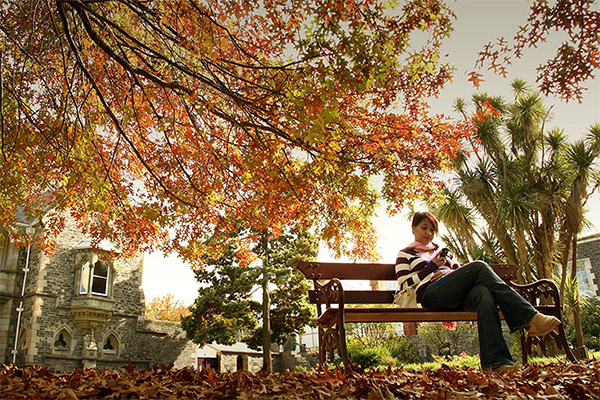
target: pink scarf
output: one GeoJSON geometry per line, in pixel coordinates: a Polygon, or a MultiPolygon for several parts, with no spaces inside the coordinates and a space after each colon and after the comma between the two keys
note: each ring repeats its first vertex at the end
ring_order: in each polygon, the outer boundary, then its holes
{"type": "Polygon", "coordinates": [[[422,243],[417,241],[415,241],[411,243],[406,247],[413,248],[416,250],[426,252],[430,252],[437,249],[439,247],[431,242],[427,244],[422,243]]]}

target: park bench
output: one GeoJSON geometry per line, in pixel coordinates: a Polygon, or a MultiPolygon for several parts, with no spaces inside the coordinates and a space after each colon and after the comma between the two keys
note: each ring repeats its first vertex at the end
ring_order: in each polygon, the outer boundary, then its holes
{"type": "MultiPolygon", "coordinates": [[[[347,369],[352,367],[347,353],[345,323],[410,322],[477,321],[476,313],[456,309],[436,308],[398,308],[393,305],[395,290],[345,290],[341,282],[349,280],[378,281],[396,281],[394,264],[353,263],[309,262],[298,262],[297,267],[306,278],[313,281],[314,289],[309,291],[309,301],[316,306],[319,343],[319,361],[323,365],[334,360],[336,350],[347,369]],[[347,307],[347,305],[361,305],[357,307],[347,307]]],[[[541,313],[553,315],[562,321],[560,296],[556,284],[548,279],[542,279],[529,284],[521,285],[515,283],[519,267],[513,264],[493,264],[492,267],[497,274],[526,299],[541,313]]],[[[527,337],[523,328],[520,332],[523,365],[527,364],[528,358],[531,354],[533,345],[539,344],[544,350],[550,341],[555,341],[556,345],[564,351],[568,359],[573,362],[578,361],[568,344],[562,323],[557,329],[543,338],[527,337]]]]}

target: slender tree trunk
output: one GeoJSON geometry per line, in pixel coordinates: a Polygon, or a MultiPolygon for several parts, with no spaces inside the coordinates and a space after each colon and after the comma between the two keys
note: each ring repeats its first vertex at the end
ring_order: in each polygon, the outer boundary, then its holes
{"type": "Polygon", "coordinates": [[[520,225],[521,224],[516,224],[515,231],[515,238],[517,242],[517,246],[518,254],[519,264],[524,275],[522,278],[524,282],[518,282],[521,283],[528,283],[532,281],[532,274],[528,256],[526,239],[523,230],[520,225]]]}
{"type": "Polygon", "coordinates": [[[581,310],[580,310],[578,282],[576,280],[577,276],[577,235],[573,235],[572,246],[573,250],[572,255],[572,264],[571,277],[575,283],[576,282],[575,287],[577,299],[573,307],[573,311],[575,332],[576,344],[578,348],[584,348],[584,338],[582,329],[581,310]]]}
{"type": "Polygon", "coordinates": [[[271,351],[271,338],[270,315],[270,294],[269,287],[270,275],[269,271],[270,263],[268,240],[268,236],[263,233],[262,243],[264,254],[264,261],[263,269],[264,267],[262,286],[263,293],[262,300],[263,331],[263,371],[267,373],[273,373],[271,351]]]}
{"type": "Polygon", "coordinates": [[[263,315],[263,370],[268,373],[273,373],[272,365],[271,350],[270,313],[270,302],[269,281],[267,271],[263,276],[263,281],[262,285],[263,293],[263,305],[262,309],[263,315]]]}
{"type": "Polygon", "coordinates": [[[568,269],[568,262],[570,251],[572,239],[570,233],[562,233],[559,239],[560,243],[563,247],[560,263],[561,267],[561,274],[560,291],[561,299],[564,299],[565,288],[566,284],[568,269]]]}

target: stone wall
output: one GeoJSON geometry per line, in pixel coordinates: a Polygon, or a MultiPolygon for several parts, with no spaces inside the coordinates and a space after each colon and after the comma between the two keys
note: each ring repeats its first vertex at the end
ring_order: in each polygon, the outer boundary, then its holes
{"type": "Polygon", "coordinates": [[[197,346],[187,339],[178,322],[164,321],[157,321],[143,320],[143,323],[144,329],[138,333],[146,335],[140,343],[143,348],[139,350],[145,352],[149,357],[152,364],[166,364],[173,362],[175,368],[181,368],[187,366],[196,366],[196,350],[197,346]]]}
{"type": "Polygon", "coordinates": [[[318,364],[318,356],[308,354],[305,352],[285,351],[280,354],[278,358],[279,362],[279,371],[284,370],[311,370],[315,368],[318,364]]]}
{"type": "MultiPolygon", "coordinates": [[[[240,354],[222,353],[220,359],[220,370],[223,372],[233,372],[238,370],[238,357],[240,357],[243,365],[243,369],[252,372],[257,372],[262,369],[263,363],[262,355],[256,354],[240,354]]],[[[274,371],[278,371],[278,368],[275,368],[275,356],[273,362],[274,371]]]]}
{"type": "Polygon", "coordinates": [[[20,303],[21,297],[20,298],[23,279],[22,265],[24,265],[26,254],[25,248],[21,251],[15,247],[13,242],[8,241],[7,248],[2,249],[0,269],[0,363],[10,363],[12,360],[12,351],[14,344],[17,321],[17,309],[20,303]]]}

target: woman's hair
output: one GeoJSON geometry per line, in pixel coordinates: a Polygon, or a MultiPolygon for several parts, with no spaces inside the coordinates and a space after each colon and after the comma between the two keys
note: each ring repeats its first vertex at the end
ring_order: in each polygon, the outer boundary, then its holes
{"type": "Polygon", "coordinates": [[[438,222],[435,216],[431,213],[427,211],[419,211],[414,214],[412,221],[412,226],[415,227],[419,225],[423,220],[427,218],[433,224],[435,231],[435,233],[438,233],[438,222]]]}

